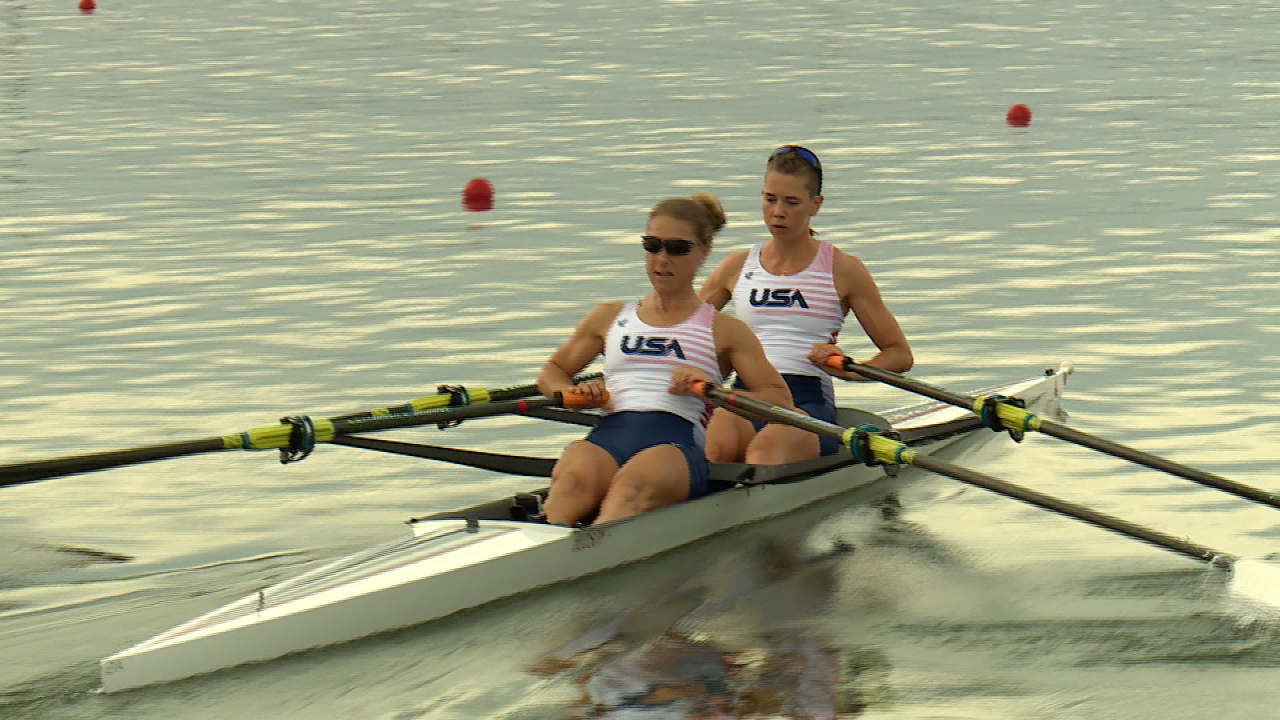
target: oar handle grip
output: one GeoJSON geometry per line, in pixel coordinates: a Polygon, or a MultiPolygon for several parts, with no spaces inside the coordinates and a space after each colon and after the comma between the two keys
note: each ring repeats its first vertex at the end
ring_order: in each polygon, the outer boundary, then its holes
{"type": "Polygon", "coordinates": [[[586,408],[601,407],[607,403],[609,399],[609,394],[606,390],[597,402],[590,399],[580,390],[571,390],[569,391],[556,392],[554,398],[555,404],[565,408],[586,408]]]}
{"type": "Polygon", "coordinates": [[[713,396],[713,390],[720,387],[715,384],[705,380],[695,380],[690,383],[690,388],[691,394],[700,397],[709,398],[713,396]]]}
{"type": "Polygon", "coordinates": [[[695,380],[690,383],[690,394],[708,399],[720,404],[731,406],[737,406],[741,400],[750,400],[750,398],[740,395],[732,388],[728,388],[706,380],[695,380]]]}
{"type": "Polygon", "coordinates": [[[832,353],[825,358],[824,365],[837,370],[842,370],[846,371],[853,370],[853,366],[856,364],[854,360],[845,355],[837,353],[832,353]]]}

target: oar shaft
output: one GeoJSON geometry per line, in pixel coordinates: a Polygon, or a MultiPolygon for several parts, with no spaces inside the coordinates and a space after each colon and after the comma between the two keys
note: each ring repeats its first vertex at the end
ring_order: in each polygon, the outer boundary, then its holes
{"type": "Polygon", "coordinates": [[[126,450],[112,451],[15,464],[0,467],[0,487],[24,484],[54,477],[81,473],[175,457],[218,451],[226,449],[223,438],[210,438],[199,440],[158,445],[126,450]]]}
{"type": "Polygon", "coordinates": [[[509,474],[536,477],[549,477],[557,459],[527,456],[510,455],[413,443],[358,435],[342,435],[334,438],[333,444],[446,462],[509,474]]]}
{"type": "MultiPolygon", "coordinates": [[[[542,393],[536,384],[527,384],[488,391],[489,402],[498,402],[536,396],[542,393]]],[[[604,378],[602,372],[595,372],[576,375],[571,379],[575,385],[591,380],[604,378]]]]}
{"type": "MultiPolygon", "coordinates": [[[[20,463],[0,466],[0,487],[22,484],[62,476],[120,467],[163,459],[233,449],[259,450],[288,449],[292,441],[292,430],[289,425],[277,424],[255,428],[220,437],[20,463]]],[[[313,424],[316,442],[331,442],[337,435],[453,422],[471,418],[510,413],[519,413],[529,409],[552,406],[573,407],[587,406],[580,394],[570,392],[550,398],[539,397],[432,409],[417,412],[407,412],[386,414],[362,413],[317,420],[313,424]]]]}
{"type": "MultiPolygon", "coordinates": [[[[420,412],[451,406],[455,396],[453,392],[441,392],[416,398],[400,405],[353,413],[330,418],[334,421],[420,412]]],[[[540,395],[540,391],[535,383],[490,390],[455,388],[458,392],[464,396],[468,404],[477,404],[501,402],[540,395]]],[[[575,384],[602,377],[602,373],[591,373],[573,377],[575,384]]]]}
{"type": "Polygon", "coordinates": [[[1045,434],[1127,460],[1155,470],[1164,472],[1256,502],[1280,509],[1280,496],[1261,489],[1236,482],[1218,475],[1202,471],[1111,441],[1081,432],[1042,417],[1039,422],[1039,431],[1045,434]]]}
{"type": "MultiPolygon", "coordinates": [[[[998,403],[997,415],[1006,427],[1015,430],[1032,430],[1173,475],[1256,502],[1280,509],[1280,495],[1190,467],[1128,446],[1085,433],[1004,403],[998,403]]],[[[978,413],[983,398],[957,394],[889,371],[857,363],[846,357],[834,355],[831,362],[848,371],[978,413]]]]}
{"type": "Polygon", "coordinates": [[[332,434],[337,435],[420,426],[502,414],[517,413],[532,409],[550,406],[574,406],[574,396],[557,393],[555,398],[537,397],[481,404],[438,408],[420,412],[368,417],[352,417],[331,419],[332,434]]]}
{"type": "MultiPolygon", "coordinates": [[[[924,455],[887,436],[872,434],[868,447],[881,464],[909,464],[1055,512],[1084,521],[1105,529],[1212,564],[1228,565],[1236,560],[1235,556],[1168,535],[1076,504],[924,455]]],[[[717,404],[736,412],[745,411],[772,421],[785,423],[827,436],[838,438],[852,450],[856,431],[766,403],[711,384],[704,384],[695,391],[717,404]]]]}
{"type": "Polygon", "coordinates": [[[945,403],[968,409],[972,409],[975,398],[955,393],[894,372],[858,363],[847,357],[833,354],[827,361],[834,367],[859,374],[870,379],[931,398],[945,403]]]}
{"type": "Polygon", "coordinates": [[[843,441],[845,430],[839,426],[816,419],[806,414],[786,409],[710,383],[699,382],[694,384],[694,394],[700,394],[727,409],[743,415],[754,415],[763,420],[773,420],[783,422],[817,434],[829,436],[843,441]]]}
{"type": "Polygon", "coordinates": [[[928,456],[916,454],[911,459],[911,465],[1048,510],[1092,524],[1098,527],[1176,552],[1196,560],[1217,565],[1228,565],[1235,560],[1234,556],[1148,528],[1134,524],[1113,516],[1003,480],[944,462],[928,456]]]}

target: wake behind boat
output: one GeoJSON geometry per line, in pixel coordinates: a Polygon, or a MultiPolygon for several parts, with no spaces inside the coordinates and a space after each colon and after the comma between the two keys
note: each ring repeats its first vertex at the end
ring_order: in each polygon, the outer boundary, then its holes
{"type": "MultiPolygon", "coordinates": [[[[426,622],[502,598],[647,558],[752,521],[779,515],[873,482],[886,475],[884,466],[862,464],[843,449],[839,455],[780,466],[714,465],[711,480],[723,489],[702,498],[600,526],[569,528],[546,524],[541,515],[542,489],[458,511],[409,520],[409,536],[340,559],[262,590],[101,660],[102,691],[112,692],[185,678],[426,622]]],[[[839,424],[893,430],[918,454],[933,453],[984,427],[980,419],[967,410],[933,400],[876,414],[854,409],[840,409],[839,424]]],[[[1034,413],[1055,413],[1070,369],[1066,367],[983,392],[1021,399],[1034,413]]],[[[431,457],[527,475],[549,475],[549,459],[486,455],[488,463],[439,455],[431,457]]],[[[344,444],[390,451],[395,443],[363,445],[358,437],[344,444]]]]}

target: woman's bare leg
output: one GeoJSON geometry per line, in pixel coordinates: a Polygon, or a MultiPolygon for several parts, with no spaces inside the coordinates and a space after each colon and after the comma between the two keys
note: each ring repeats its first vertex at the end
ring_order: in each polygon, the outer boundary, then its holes
{"type": "Polygon", "coordinates": [[[744,462],[746,450],[755,435],[754,426],[746,419],[727,410],[715,409],[706,431],[706,457],[712,462],[744,462]]]}
{"type": "Polygon", "coordinates": [[[613,457],[601,447],[580,439],[569,445],[553,468],[551,479],[551,488],[544,506],[544,512],[548,522],[557,525],[571,526],[589,516],[598,509],[609,488],[611,479],[618,469],[613,457]]]}
{"type": "Polygon", "coordinates": [[[815,434],[792,426],[774,423],[770,423],[757,432],[745,451],[745,462],[753,464],[781,464],[820,457],[819,437],[815,434]]]}
{"type": "Polygon", "coordinates": [[[628,517],[684,501],[688,498],[690,478],[688,465],[684,453],[674,445],[667,444],[650,447],[636,454],[615,473],[600,508],[597,524],[628,517]]]}

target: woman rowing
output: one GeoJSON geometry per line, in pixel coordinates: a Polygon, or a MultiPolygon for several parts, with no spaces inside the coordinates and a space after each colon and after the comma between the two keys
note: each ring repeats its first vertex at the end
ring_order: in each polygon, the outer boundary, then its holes
{"type": "Polygon", "coordinates": [[[713,237],[725,223],[725,215],[716,197],[702,193],[689,198],[670,198],[652,208],[642,242],[651,292],[635,301],[602,303],[579,323],[568,340],[551,355],[538,376],[538,388],[546,395],[575,388],[597,404],[607,397],[606,414],[585,439],[569,444],[555,465],[544,511],[549,522],[569,526],[595,517],[595,523],[608,522],[697,497],[708,492],[708,469],[703,434],[711,408],[702,398],[690,394],[694,381],[719,382],[732,371],[750,385],[755,398],[793,408],[785,383],[767,359],[759,341],[742,321],[722,314],[698,297],[693,280],[710,251],[713,237]],[[593,380],[574,386],[572,376],[604,354],[604,380],[593,380]]]}
{"type": "MultiPolygon", "coordinates": [[[[823,204],[821,162],[811,150],[797,145],[785,145],[772,152],[767,162],[762,193],[762,215],[771,237],[751,249],[730,254],[710,274],[698,295],[720,309],[733,300],[736,316],[745,321],[760,339],[771,362],[782,373],[797,407],[812,416],[833,423],[837,421],[831,375],[851,380],[864,379],[854,373],[827,368],[823,363],[830,354],[843,354],[835,344],[847,313],[851,310],[879,352],[863,364],[902,373],[913,366],[913,356],[905,336],[893,314],[887,308],[870,273],[860,260],[818,239],[809,222],[823,204]]],[[[792,462],[837,452],[839,443],[791,426],[750,421],[725,410],[716,410],[707,430],[708,457],[714,462],[743,461],[756,464],[792,462]]],[[[737,385],[751,389],[751,381],[739,376],[737,385]]]]}

